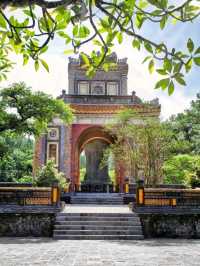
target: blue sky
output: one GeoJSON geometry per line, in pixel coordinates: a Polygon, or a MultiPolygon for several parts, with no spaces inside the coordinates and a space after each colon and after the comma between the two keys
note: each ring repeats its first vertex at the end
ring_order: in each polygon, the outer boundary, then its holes
{"type": "MultiPolygon", "coordinates": [[[[162,106],[161,119],[167,119],[170,115],[178,113],[189,107],[191,100],[195,99],[196,94],[200,91],[199,78],[200,68],[194,67],[192,71],[186,77],[187,86],[184,87],[177,85],[175,93],[171,96],[168,96],[166,91],[158,91],[153,89],[155,82],[160,77],[155,73],[150,75],[147,68],[147,65],[141,63],[146,55],[145,51],[138,52],[138,51],[132,48],[130,39],[126,38],[121,45],[116,44],[114,49],[120,58],[128,57],[129,70],[128,81],[129,94],[133,90],[135,90],[138,96],[145,100],[149,100],[158,97],[162,106]]],[[[56,39],[51,43],[50,48],[43,58],[48,62],[50,69],[50,73],[48,73],[42,68],[37,72],[35,72],[32,61],[25,67],[22,66],[22,58],[13,54],[10,58],[16,62],[15,68],[9,73],[7,81],[1,83],[2,88],[13,82],[24,81],[35,90],[40,90],[50,94],[56,97],[60,94],[62,89],[68,90],[67,79],[68,81],[67,69],[68,57],[62,53],[64,50],[70,48],[64,46],[62,41],[56,39]]],[[[150,38],[158,43],[163,42],[167,43],[168,47],[180,49],[185,49],[188,37],[192,38],[195,42],[196,47],[200,46],[199,23],[199,19],[194,23],[177,23],[176,25],[168,24],[164,31],[162,31],[154,24],[146,23],[143,29],[143,34],[148,38],[150,38]]],[[[94,48],[91,44],[84,47],[84,52],[89,52],[94,48]]]]}

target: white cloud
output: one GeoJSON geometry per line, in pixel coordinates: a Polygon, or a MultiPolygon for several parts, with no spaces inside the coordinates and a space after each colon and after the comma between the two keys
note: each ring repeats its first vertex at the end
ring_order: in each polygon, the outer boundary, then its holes
{"type": "Polygon", "coordinates": [[[23,67],[21,57],[12,56],[12,61],[17,62],[14,68],[8,75],[8,80],[1,83],[1,87],[6,86],[14,82],[24,81],[28,86],[32,87],[34,91],[43,91],[54,96],[55,97],[61,94],[61,90],[67,88],[68,77],[67,72],[67,68],[68,60],[66,56],[53,54],[47,54],[44,58],[48,63],[50,70],[49,74],[41,65],[38,72],[35,71],[33,62],[28,63],[25,67],[24,65],[23,67]]]}
{"type": "Polygon", "coordinates": [[[169,118],[172,114],[176,114],[182,112],[189,107],[190,103],[195,97],[190,97],[185,95],[186,89],[188,88],[182,87],[177,85],[173,95],[169,96],[166,91],[155,90],[154,87],[156,82],[160,77],[156,74],[149,74],[147,65],[141,63],[144,57],[140,54],[136,54],[133,58],[129,58],[129,64],[130,64],[128,84],[130,94],[132,90],[135,90],[138,96],[144,100],[150,100],[154,98],[158,98],[161,105],[161,118],[164,119],[169,118]]]}

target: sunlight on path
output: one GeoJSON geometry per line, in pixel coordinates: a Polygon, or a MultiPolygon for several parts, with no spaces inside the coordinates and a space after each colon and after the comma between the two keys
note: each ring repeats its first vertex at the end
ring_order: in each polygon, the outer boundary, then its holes
{"type": "Polygon", "coordinates": [[[62,211],[65,213],[101,213],[131,213],[131,210],[126,206],[121,206],[123,205],[117,206],[118,205],[113,206],[101,205],[66,205],[65,209],[62,211]]]}

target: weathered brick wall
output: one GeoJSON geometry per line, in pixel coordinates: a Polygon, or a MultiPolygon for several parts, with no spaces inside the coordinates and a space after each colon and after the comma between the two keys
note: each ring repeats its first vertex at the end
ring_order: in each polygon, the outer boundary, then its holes
{"type": "Polygon", "coordinates": [[[36,140],[34,153],[33,162],[33,174],[35,174],[37,170],[38,169],[42,167],[45,163],[46,149],[46,139],[45,135],[44,135],[40,137],[36,140]]]}
{"type": "Polygon", "coordinates": [[[60,165],[59,170],[63,172],[67,178],[70,178],[71,164],[70,165],[71,159],[71,126],[67,126],[63,125],[61,126],[60,151],[60,165]]]}
{"type": "Polygon", "coordinates": [[[171,238],[200,238],[200,214],[191,214],[183,213],[185,214],[180,214],[176,213],[178,214],[139,214],[143,229],[143,232],[146,238],[162,237],[171,238]]]}
{"type": "Polygon", "coordinates": [[[55,220],[55,214],[33,214],[35,213],[29,214],[16,214],[13,213],[9,214],[0,214],[0,236],[3,237],[23,237],[27,236],[40,237],[51,237],[53,233],[53,227],[55,220]]]}

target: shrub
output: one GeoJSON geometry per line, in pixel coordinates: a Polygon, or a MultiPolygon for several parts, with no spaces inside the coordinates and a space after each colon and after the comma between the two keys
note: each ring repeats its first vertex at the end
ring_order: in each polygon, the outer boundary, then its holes
{"type": "Polygon", "coordinates": [[[200,156],[198,156],[185,154],[183,155],[178,155],[174,156],[165,162],[163,168],[164,179],[164,183],[171,184],[179,184],[192,185],[191,181],[192,182],[197,182],[193,180],[199,179],[197,178],[196,178],[198,170],[198,168],[200,172],[200,156]]]}
{"type": "Polygon", "coordinates": [[[190,184],[192,188],[199,187],[200,187],[200,167],[196,169],[195,173],[191,174],[189,177],[190,184]]]}
{"type": "Polygon", "coordinates": [[[17,182],[22,183],[33,183],[33,176],[26,175],[17,180],[17,182]]]}
{"type": "Polygon", "coordinates": [[[48,161],[46,165],[40,170],[39,171],[36,176],[35,183],[38,186],[46,186],[44,187],[52,186],[53,183],[58,182],[59,186],[63,188],[67,185],[67,182],[66,178],[63,173],[59,172],[55,166],[53,161],[48,161]]]}

